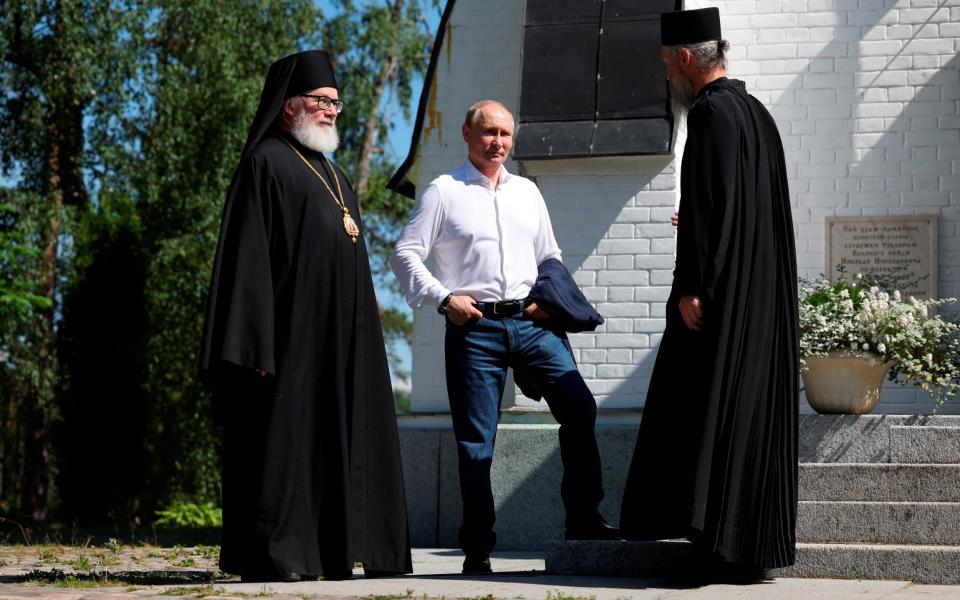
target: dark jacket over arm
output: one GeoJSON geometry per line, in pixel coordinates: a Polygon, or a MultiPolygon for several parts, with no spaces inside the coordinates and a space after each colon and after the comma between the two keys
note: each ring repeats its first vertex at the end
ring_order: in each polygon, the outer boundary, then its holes
{"type": "MultiPolygon", "coordinates": [[[[549,313],[550,317],[544,322],[545,326],[558,332],[574,332],[592,331],[605,320],[587,300],[567,269],[559,260],[550,257],[538,266],[538,279],[528,295],[528,302],[535,302],[549,313]]],[[[523,394],[532,399],[539,401],[542,395],[537,386],[520,372],[515,372],[515,381],[523,394]]],[[[566,336],[560,333],[568,350],[572,352],[566,336]]]]}

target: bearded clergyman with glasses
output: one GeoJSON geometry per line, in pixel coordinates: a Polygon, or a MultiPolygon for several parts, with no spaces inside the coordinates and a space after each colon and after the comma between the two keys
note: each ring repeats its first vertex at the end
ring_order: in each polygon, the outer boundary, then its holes
{"type": "Polygon", "coordinates": [[[213,386],[215,410],[224,424],[223,469],[223,535],[220,569],[241,575],[244,581],[289,581],[350,578],[354,563],[362,563],[367,577],[412,572],[412,568],[396,418],[386,355],[357,198],[342,171],[325,156],[338,148],[336,118],[344,107],[328,53],[314,50],[288,56],[271,65],[256,115],[227,195],[211,285],[201,356],[201,376],[213,386]]]}

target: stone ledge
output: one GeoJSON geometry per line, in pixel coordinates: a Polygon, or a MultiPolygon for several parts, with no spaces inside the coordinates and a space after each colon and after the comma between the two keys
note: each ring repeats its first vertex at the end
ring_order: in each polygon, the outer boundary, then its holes
{"type": "Polygon", "coordinates": [[[820,543],[864,543],[960,545],[960,503],[924,502],[871,502],[801,501],[799,505],[797,528],[797,538],[803,542],[820,543]]]}
{"type": "Polygon", "coordinates": [[[960,416],[936,415],[799,415],[799,461],[805,463],[891,463],[891,432],[894,427],[917,426],[931,426],[953,428],[960,428],[960,416]]]}
{"type": "Polygon", "coordinates": [[[926,584],[960,584],[960,546],[948,546],[843,544],[797,544],[797,563],[792,567],[781,570],[781,575],[787,577],[905,580],[926,584]]]}
{"type": "Polygon", "coordinates": [[[816,464],[801,464],[799,471],[799,486],[800,500],[811,501],[861,501],[884,502],[960,502],[960,465],[888,464],[829,464],[816,464]]]}
{"type": "Polygon", "coordinates": [[[894,426],[890,428],[890,461],[896,463],[960,464],[960,428],[952,426],[941,426],[894,426]]]}
{"type": "Polygon", "coordinates": [[[616,541],[582,540],[574,541],[558,540],[547,543],[545,550],[545,569],[547,573],[570,575],[594,575],[644,577],[681,576],[695,571],[701,565],[701,558],[694,545],[684,540],[638,541],[616,541]]]}
{"type": "MultiPolygon", "coordinates": [[[[960,546],[944,546],[843,544],[812,544],[802,543],[797,545],[797,561],[794,566],[771,571],[771,575],[778,577],[905,580],[928,584],[960,584],[960,546]]],[[[702,561],[694,545],[681,539],[649,542],[617,541],[554,541],[547,544],[545,554],[545,570],[552,574],[639,577],[681,577],[695,574],[702,561]]]]}

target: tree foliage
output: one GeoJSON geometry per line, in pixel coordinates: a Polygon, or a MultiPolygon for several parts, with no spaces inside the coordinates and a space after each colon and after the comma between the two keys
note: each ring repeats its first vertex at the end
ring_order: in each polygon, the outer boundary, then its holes
{"type": "MultiPolygon", "coordinates": [[[[334,158],[363,189],[360,197],[379,282],[387,282],[385,253],[411,206],[382,187],[394,166],[382,150],[390,129],[389,107],[398,105],[409,112],[412,82],[426,67],[430,41],[424,16],[437,0],[341,1],[325,16],[312,0],[147,0],[141,1],[35,0],[3,4],[0,16],[0,80],[7,91],[0,99],[0,165],[6,188],[0,203],[0,348],[0,511],[45,520],[48,506],[58,501],[61,518],[135,523],[174,502],[219,502],[219,437],[211,420],[208,394],[196,380],[197,353],[223,198],[255,111],[267,66],[279,57],[308,47],[326,47],[337,59],[337,75],[347,107],[339,122],[343,146],[334,158]]],[[[411,325],[402,312],[383,310],[388,339],[408,339],[411,325]]]]}

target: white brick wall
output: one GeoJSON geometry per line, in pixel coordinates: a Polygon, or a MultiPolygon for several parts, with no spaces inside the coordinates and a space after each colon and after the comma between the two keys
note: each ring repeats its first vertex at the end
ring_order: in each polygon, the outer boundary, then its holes
{"type": "MultiPolygon", "coordinates": [[[[960,0],[687,0],[687,9],[714,5],[720,8],[725,37],[731,41],[730,75],[744,80],[750,92],[767,105],[780,127],[788,164],[801,276],[816,277],[823,271],[824,217],[831,215],[938,214],[940,225],[940,296],[960,296],[960,94],[960,0]]],[[[663,326],[664,305],[672,278],[674,239],[669,220],[677,195],[673,157],[533,161],[508,167],[535,179],[544,193],[567,266],[608,320],[596,333],[571,336],[581,371],[604,409],[638,408],[642,404],[663,326]]],[[[479,98],[496,97],[514,109],[518,102],[523,3],[515,0],[458,0],[441,58],[414,175],[419,190],[436,175],[462,162],[464,151],[459,129],[466,107],[479,98]]],[[[444,411],[447,406],[442,367],[442,323],[431,310],[417,315],[413,363],[414,411],[444,411]]],[[[932,408],[924,395],[896,387],[884,390],[881,412],[926,412],[932,408]]],[[[943,412],[960,412],[959,402],[944,407],[943,412]]]]}
{"type": "MultiPolygon", "coordinates": [[[[725,37],[732,41],[730,75],[743,79],[753,94],[767,104],[778,123],[787,153],[801,276],[815,277],[824,271],[824,217],[831,215],[878,215],[937,214],[940,218],[939,295],[960,297],[960,240],[956,237],[960,195],[956,193],[960,148],[960,4],[955,0],[801,0],[765,3],[737,0],[716,3],[688,0],[687,8],[719,5],[725,37]]],[[[895,386],[883,390],[880,412],[924,412],[933,408],[924,394],[895,386]]],[[[956,403],[943,407],[942,412],[960,412],[956,403]]]]}

